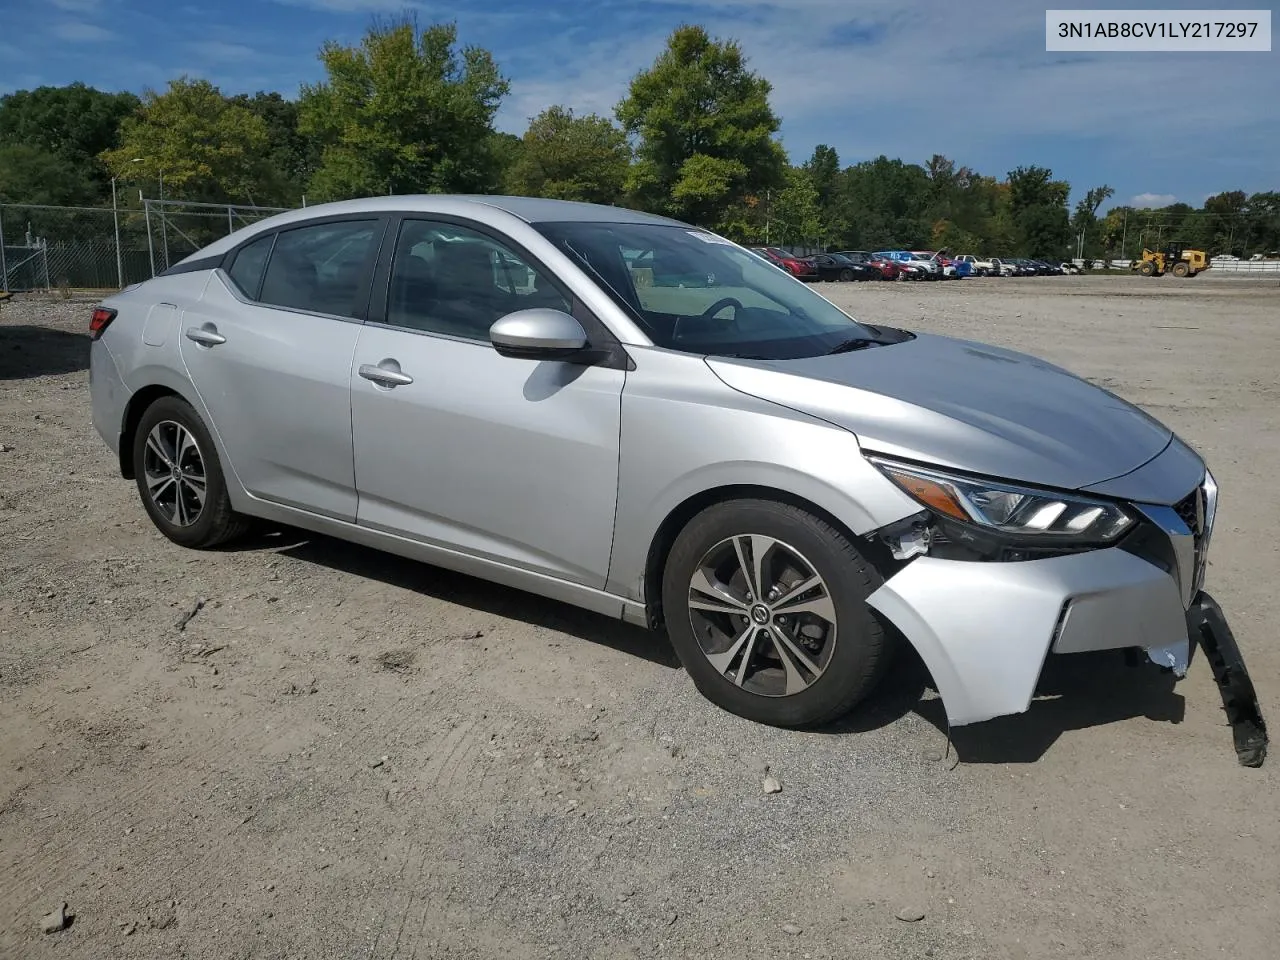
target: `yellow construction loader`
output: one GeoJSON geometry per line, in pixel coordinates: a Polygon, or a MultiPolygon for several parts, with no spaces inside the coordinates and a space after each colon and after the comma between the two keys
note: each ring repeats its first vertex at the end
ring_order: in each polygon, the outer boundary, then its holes
{"type": "Polygon", "coordinates": [[[1183,247],[1181,244],[1172,243],[1157,251],[1144,248],[1140,259],[1131,262],[1130,269],[1146,277],[1159,276],[1170,273],[1179,278],[1193,277],[1211,267],[1205,251],[1183,247]]]}

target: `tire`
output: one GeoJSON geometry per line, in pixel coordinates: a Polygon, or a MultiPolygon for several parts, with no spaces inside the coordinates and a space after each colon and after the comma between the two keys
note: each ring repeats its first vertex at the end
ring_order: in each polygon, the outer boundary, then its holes
{"type": "Polygon", "coordinates": [[[846,268],[841,270],[838,276],[839,281],[848,282],[854,280],[854,275],[852,271],[846,268]]]}
{"type": "Polygon", "coordinates": [[[780,727],[805,727],[825,724],[847,713],[875,687],[891,660],[896,634],[887,633],[865,600],[883,583],[880,574],[840,531],[799,508],[766,500],[736,500],[713,505],[695,516],[676,538],[664,570],[662,592],[667,631],[675,651],[701,694],[721,708],[752,721],[780,727]],[[762,553],[766,581],[785,585],[781,604],[776,613],[748,592],[741,557],[756,577],[752,544],[768,546],[762,553]],[[785,591],[817,576],[817,584],[788,598],[785,591]],[[693,602],[716,604],[715,597],[728,598],[717,610],[696,609],[693,602]],[[787,614],[798,607],[816,608],[787,614]]]}
{"type": "Polygon", "coordinates": [[[1172,272],[1175,277],[1184,278],[1190,274],[1190,267],[1188,263],[1180,261],[1173,265],[1172,272]]]}
{"type": "Polygon", "coordinates": [[[134,437],[132,456],[137,486],[145,510],[157,528],[171,541],[189,548],[207,549],[234,539],[249,528],[249,520],[233,511],[213,440],[202,420],[187,402],[175,396],[166,396],[155,401],[143,414],[134,437]],[[200,501],[196,479],[203,475],[204,497],[200,501]],[[167,469],[181,469],[182,475],[167,475],[167,469]]]}
{"type": "Polygon", "coordinates": [[[1143,261],[1139,267],[1138,272],[1145,277],[1150,277],[1155,275],[1155,264],[1151,261],[1143,261]]]}

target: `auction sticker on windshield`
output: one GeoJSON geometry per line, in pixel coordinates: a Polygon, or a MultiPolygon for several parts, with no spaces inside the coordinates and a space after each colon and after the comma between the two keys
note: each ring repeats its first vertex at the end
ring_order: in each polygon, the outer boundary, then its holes
{"type": "Polygon", "coordinates": [[[687,231],[689,235],[708,243],[715,243],[727,245],[734,245],[731,241],[715,235],[701,231],[687,231]]]}
{"type": "Polygon", "coordinates": [[[1271,52],[1271,10],[1046,10],[1046,51],[1137,52],[1271,52]]]}

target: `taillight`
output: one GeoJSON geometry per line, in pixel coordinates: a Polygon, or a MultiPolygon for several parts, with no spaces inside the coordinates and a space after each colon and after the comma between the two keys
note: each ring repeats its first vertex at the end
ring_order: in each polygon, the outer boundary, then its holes
{"type": "Polygon", "coordinates": [[[106,328],[117,315],[117,311],[111,308],[97,307],[93,312],[89,326],[89,333],[92,340],[98,339],[106,328]]]}

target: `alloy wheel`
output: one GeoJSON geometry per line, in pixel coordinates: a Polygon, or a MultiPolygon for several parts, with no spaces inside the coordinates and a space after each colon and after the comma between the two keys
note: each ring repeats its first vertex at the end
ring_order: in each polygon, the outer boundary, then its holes
{"type": "Polygon", "coordinates": [[[204,509],[207,491],[207,480],[204,459],[195,437],[188,428],[172,420],[165,420],[156,424],[148,434],[143,457],[143,468],[148,496],[161,515],[175,526],[186,527],[196,523],[204,509]]]}
{"type": "Polygon", "coordinates": [[[689,615],[695,637],[708,661],[726,680],[750,692],[769,697],[791,696],[807,690],[824,672],[836,647],[837,621],[834,603],[825,580],[800,552],[783,541],[760,535],[739,535],[722,541],[709,549],[693,570],[688,597],[689,615]]]}

